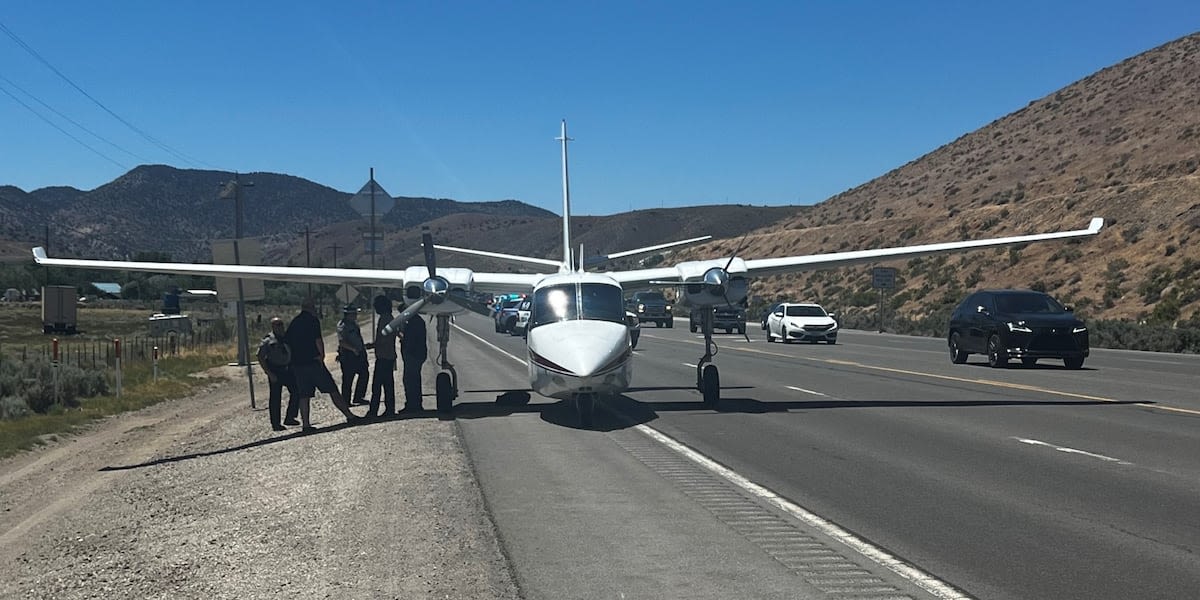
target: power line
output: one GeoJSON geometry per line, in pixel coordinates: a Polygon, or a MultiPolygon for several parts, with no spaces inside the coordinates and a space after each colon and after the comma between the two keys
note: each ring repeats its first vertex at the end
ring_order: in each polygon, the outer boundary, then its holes
{"type": "Polygon", "coordinates": [[[180,152],[160,141],[122,117],[92,96],[55,67],[30,46],[23,41],[0,21],[0,29],[28,53],[57,75],[68,84],[107,113],[146,140],[168,153],[188,163],[197,164],[216,169],[217,167],[192,158],[180,152]]]}
{"type": "Polygon", "coordinates": [[[55,114],[101,141],[124,153],[145,163],[152,162],[147,159],[132,152],[96,133],[59,111],[4,76],[0,74],[0,80],[2,80],[9,86],[24,94],[55,114]]]}
{"type": "Polygon", "coordinates": [[[39,118],[59,131],[77,143],[103,158],[123,169],[129,170],[129,167],[106,155],[73,135],[40,113],[32,107],[13,94],[3,86],[0,86],[0,91],[7,95],[39,118]]]}

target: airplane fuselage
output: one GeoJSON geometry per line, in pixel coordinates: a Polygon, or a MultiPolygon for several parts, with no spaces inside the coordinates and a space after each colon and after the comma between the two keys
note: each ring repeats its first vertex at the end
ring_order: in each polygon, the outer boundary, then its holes
{"type": "Polygon", "coordinates": [[[622,287],[611,277],[595,273],[575,272],[546,276],[534,289],[527,335],[528,366],[530,383],[535,392],[550,398],[569,399],[581,394],[611,395],[621,393],[629,387],[632,375],[632,350],[628,328],[624,320],[622,287]]]}

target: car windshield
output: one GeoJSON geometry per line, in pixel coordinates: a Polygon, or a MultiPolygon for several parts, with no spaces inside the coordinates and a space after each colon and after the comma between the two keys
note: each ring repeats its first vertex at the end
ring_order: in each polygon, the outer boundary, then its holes
{"type": "Polygon", "coordinates": [[[1054,314],[1066,312],[1064,307],[1048,295],[1031,293],[1029,294],[1005,294],[997,295],[995,300],[997,310],[1002,313],[1039,314],[1054,314]]]}
{"type": "Polygon", "coordinates": [[[665,302],[665,297],[660,292],[644,292],[642,293],[635,294],[634,299],[639,302],[652,301],[658,301],[665,302]]]}
{"type": "Polygon", "coordinates": [[[825,310],[818,306],[795,305],[786,307],[785,316],[796,317],[821,317],[826,316],[825,310]]]}
{"type": "Polygon", "coordinates": [[[620,287],[599,283],[583,283],[548,286],[535,291],[531,304],[530,327],[553,322],[582,319],[612,321],[624,324],[625,314],[620,287]]]}

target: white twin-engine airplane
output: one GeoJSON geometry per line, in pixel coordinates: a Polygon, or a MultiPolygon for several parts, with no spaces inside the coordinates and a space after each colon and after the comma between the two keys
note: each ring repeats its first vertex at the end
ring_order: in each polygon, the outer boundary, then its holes
{"type": "Polygon", "coordinates": [[[87,260],[48,258],[42,247],[32,249],[38,265],[260,279],[325,284],[353,284],[403,288],[408,307],[387,326],[396,330],[417,313],[436,318],[439,347],[436,401],[439,412],[449,412],[458,393],[457,374],[447,357],[451,316],[464,310],[470,302],[464,292],[493,293],[531,292],[532,304],[527,330],[528,370],[532,390],[546,397],[574,401],[582,426],[590,426],[596,399],[625,392],[631,384],[633,356],[622,296],[626,290],[665,286],[676,286],[687,303],[707,309],[703,324],[706,349],[697,366],[697,385],[706,406],[714,407],[720,399],[719,374],[713,361],[712,306],[740,303],[748,293],[747,276],[763,276],[946,253],[1096,235],[1103,226],[1103,218],[1094,218],[1087,229],[988,239],[813,255],[752,259],[733,256],[707,260],[683,262],[669,267],[617,271],[589,272],[584,267],[598,259],[609,260],[708,239],[703,237],[581,260],[581,256],[573,256],[570,238],[570,193],[568,180],[566,120],[561,127],[563,198],[563,259],[559,261],[434,245],[427,227],[422,235],[426,264],[403,270],[253,266],[87,260]],[[436,268],[434,248],[528,264],[554,272],[529,274],[477,272],[464,268],[436,268]]]}

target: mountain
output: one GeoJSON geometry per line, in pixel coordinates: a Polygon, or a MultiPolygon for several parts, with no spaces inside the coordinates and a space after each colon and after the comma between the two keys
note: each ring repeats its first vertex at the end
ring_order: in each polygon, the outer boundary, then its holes
{"type": "MultiPolygon", "coordinates": [[[[239,192],[232,195],[226,187],[236,175],[220,171],[186,170],[160,165],[143,165],[94,190],[85,192],[68,188],[46,188],[27,193],[12,186],[0,187],[0,238],[25,242],[20,254],[28,256],[28,243],[45,243],[45,226],[49,225],[49,246],[57,255],[114,258],[148,251],[169,253],[176,260],[210,260],[210,240],[235,236],[235,200],[240,197],[243,208],[243,236],[262,238],[265,247],[291,246],[306,228],[315,231],[334,224],[362,220],[348,203],[352,195],[293,176],[270,173],[250,173],[238,175],[239,192]]],[[[476,213],[545,217],[553,213],[515,201],[469,203],[427,198],[402,198],[380,219],[382,223],[415,223],[449,214],[476,213]]]]}

